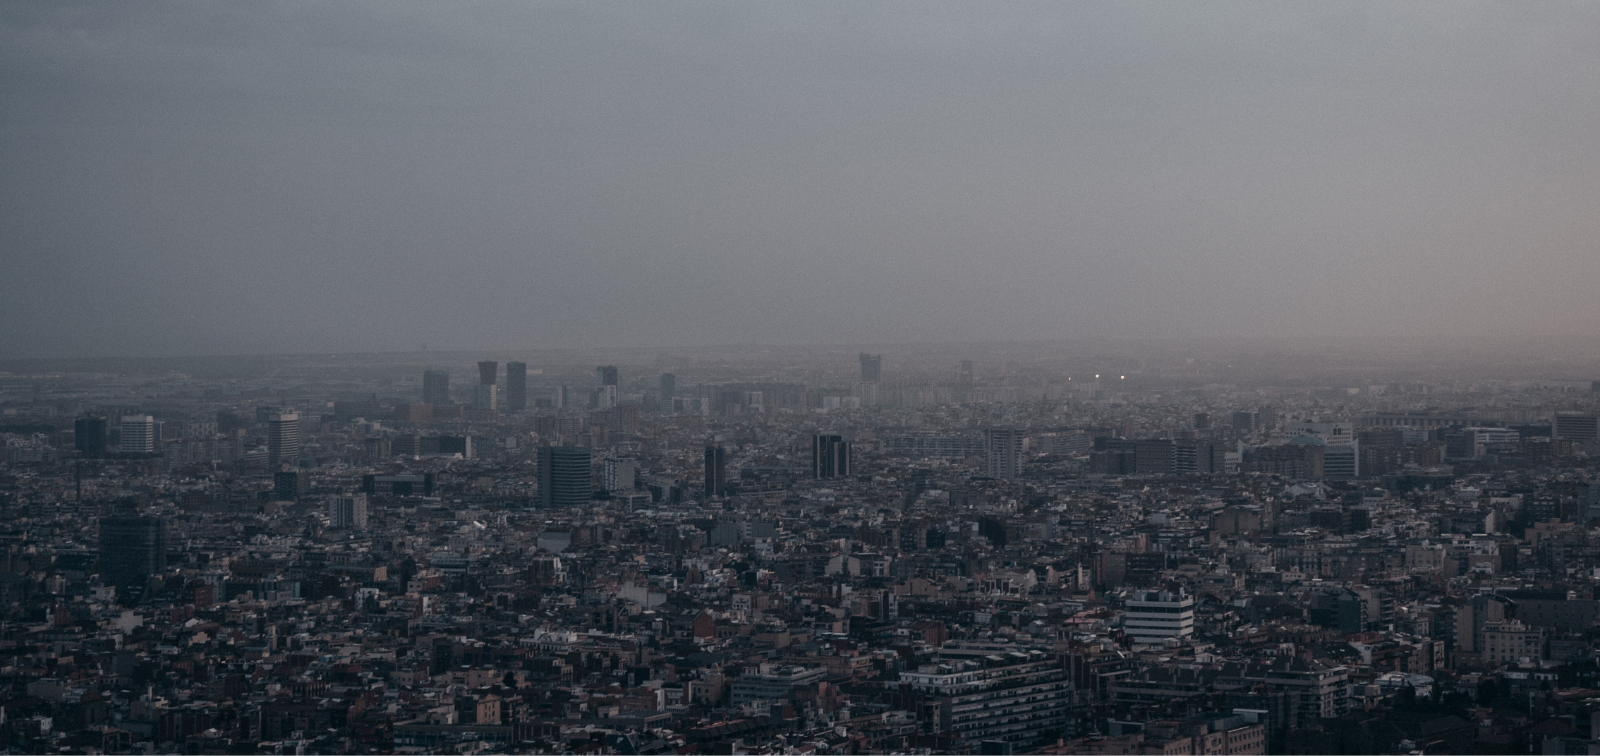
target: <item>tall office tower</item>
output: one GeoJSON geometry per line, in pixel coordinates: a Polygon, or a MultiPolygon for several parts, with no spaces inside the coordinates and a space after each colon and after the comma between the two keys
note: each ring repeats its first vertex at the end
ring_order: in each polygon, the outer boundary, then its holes
{"type": "Polygon", "coordinates": [[[987,446],[985,472],[989,477],[1001,479],[1013,479],[1020,474],[1022,463],[1023,432],[1015,429],[990,429],[986,433],[987,446]]]}
{"type": "Polygon", "coordinates": [[[115,515],[101,518],[99,524],[100,573],[103,582],[120,587],[143,586],[150,576],[160,574],[166,566],[166,530],[164,521],[158,518],[132,515],[115,515]]]}
{"type": "Polygon", "coordinates": [[[126,454],[147,454],[156,452],[157,438],[157,426],[153,417],[146,415],[122,416],[120,427],[119,452],[126,454]]]}
{"type": "Polygon", "coordinates": [[[428,370],[423,373],[423,395],[422,402],[436,406],[450,405],[449,375],[448,371],[434,370],[428,370]]]}
{"type": "Polygon", "coordinates": [[[538,493],[540,506],[544,508],[561,508],[585,505],[590,501],[592,493],[590,449],[585,447],[540,447],[538,451],[538,493]]]}
{"type": "Polygon", "coordinates": [[[605,410],[613,408],[617,406],[618,396],[616,384],[608,384],[598,387],[595,391],[593,404],[596,409],[605,410]]]}
{"type": "Polygon", "coordinates": [[[1552,433],[1555,438],[1566,439],[1579,443],[1595,443],[1600,440],[1600,417],[1594,414],[1579,412],[1556,412],[1552,419],[1552,433]]]}
{"type": "Polygon", "coordinates": [[[726,473],[725,450],[722,446],[706,446],[704,454],[704,496],[707,498],[724,496],[726,492],[726,473]]]}
{"type": "Polygon", "coordinates": [[[471,410],[490,411],[497,409],[497,386],[490,384],[478,384],[473,387],[473,396],[471,410]]]}
{"type": "Polygon", "coordinates": [[[614,366],[600,366],[595,369],[602,386],[618,386],[619,378],[618,368],[614,366]]]}
{"type": "Polygon", "coordinates": [[[554,408],[559,409],[571,406],[572,397],[569,387],[562,385],[557,387],[554,397],[554,408]]]}
{"type": "Polygon", "coordinates": [[[514,412],[526,409],[527,404],[526,395],[526,364],[522,362],[508,362],[506,366],[506,394],[504,404],[506,409],[514,412]]]}
{"type": "Polygon", "coordinates": [[[659,379],[659,391],[661,400],[670,408],[670,401],[675,395],[676,379],[674,373],[662,373],[659,379]]]}
{"type": "Polygon", "coordinates": [[[298,459],[300,450],[300,430],[299,415],[295,413],[283,413],[271,417],[268,422],[268,464],[274,466],[284,463],[292,463],[298,459]]]}
{"type": "Polygon", "coordinates": [[[363,493],[334,496],[328,503],[328,513],[331,527],[339,529],[366,530],[368,523],[368,508],[367,495],[363,493]]]}
{"type": "Polygon", "coordinates": [[[106,417],[87,416],[74,420],[74,444],[76,449],[89,457],[101,457],[105,455],[108,437],[108,426],[106,417]]]}
{"type": "Polygon", "coordinates": [[[493,385],[497,384],[498,364],[496,361],[481,361],[477,363],[480,373],[480,385],[493,385]]]}
{"type": "Polygon", "coordinates": [[[851,473],[851,443],[843,440],[839,435],[819,435],[812,436],[812,470],[814,478],[821,479],[848,477],[851,473]]]}
{"type": "Polygon", "coordinates": [[[1201,412],[1193,414],[1192,427],[1196,430],[1206,430],[1211,428],[1211,417],[1209,413],[1201,412]]]}
{"type": "Polygon", "coordinates": [[[860,367],[860,381],[875,383],[881,381],[882,354],[874,355],[866,353],[860,353],[859,357],[860,367]]]}

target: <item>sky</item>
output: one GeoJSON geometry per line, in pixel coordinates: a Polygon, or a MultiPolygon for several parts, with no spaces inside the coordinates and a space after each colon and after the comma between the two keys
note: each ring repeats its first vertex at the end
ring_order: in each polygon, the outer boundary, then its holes
{"type": "Polygon", "coordinates": [[[1432,2],[778,3],[596,2],[570,3],[29,3],[0,3],[0,357],[42,357],[610,347],[1114,338],[1595,336],[1600,317],[1600,4],[1432,2]]]}

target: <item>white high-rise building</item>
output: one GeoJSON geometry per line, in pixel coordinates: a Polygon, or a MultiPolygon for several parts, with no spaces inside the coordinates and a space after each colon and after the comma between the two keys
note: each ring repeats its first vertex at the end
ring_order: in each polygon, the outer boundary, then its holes
{"type": "Polygon", "coordinates": [[[635,486],[637,464],[636,460],[627,458],[608,458],[603,461],[603,485],[607,491],[632,491],[635,486]]]}
{"type": "Polygon", "coordinates": [[[497,409],[497,386],[490,384],[478,384],[473,387],[473,397],[471,409],[481,411],[491,411],[497,409]]]}
{"type": "Polygon", "coordinates": [[[156,452],[156,422],[152,416],[144,415],[124,416],[121,421],[119,451],[128,454],[147,454],[156,452]]]}
{"type": "Polygon", "coordinates": [[[987,447],[985,472],[990,478],[1005,479],[1013,479],[1020,475],[1022,463],[1023,441],[1023,432],[1015,429],[993,429],[986,432],[987,447]]]}
{"type": "Polygon", "coordinates": [[[368,523],[368,510],[366,493],[338,496],[329,500],[328,507],[328,513],[331,527],[341,529],[365,530],[368,523]]]}
{"type": "Polygon", "coordinates": [[[1142,642],[1152,642],[1167,638],[1183,638],[1191,636],[1194,630],[1194,597],[1183,592],[1173,593],[1162,591],[1136,591],[1126,603],[1124,628],[1127,634],[1142,642]]]}

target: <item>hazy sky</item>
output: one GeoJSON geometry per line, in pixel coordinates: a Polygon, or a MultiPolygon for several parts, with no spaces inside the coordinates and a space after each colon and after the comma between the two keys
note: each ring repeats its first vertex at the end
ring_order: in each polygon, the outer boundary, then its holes
{"type": "Polygon", "coordinates": [[[1600,309],[1600,3],[1447,3],[455,3],[0,3],[0,354],[8,357],[439,349],[1114,337],[1595,334],[1600,309]]]}

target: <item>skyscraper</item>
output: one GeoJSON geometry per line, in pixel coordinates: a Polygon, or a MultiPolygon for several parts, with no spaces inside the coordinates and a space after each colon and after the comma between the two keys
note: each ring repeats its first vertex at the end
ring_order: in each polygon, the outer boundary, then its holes
{"type": "Polygon", "coordinates": [[[423,373],[423,403],[438,406],[450,405],[449,375],[448,371],[434,370],[428,370],[423,373]]]}
{"type": "Polygon", "coordinates": [[[87,416],[74,420],[74,447],[88,457],[104,457],[106,450],[108,431],[108,426],[106,417],[87,416]]]}
{"type": "Polygon", "coordinates": [[[659,391],[661,399],[670,409],[670,400],[674,397],[676,380],[674,373],[662,373],[659,379],[659,391]]]}
{"type": "Polygon", "coordinates": [[[860,365],[860,382],[876,383],[881,381],[882,354],[874,355],[866,353],[860,353],[859,357],[860,365]]]}
{"type": "Polygon", "coordinates": [[[508,362],[506,366],[506,390],[504,400],[504,405],[507,410],[514,412],[526,409],[527,404],[526,395],[526,364],[522,362],[508,362]]]}
{"type": "Polygon", "coordinates": [[[492,384],[478,384],[473,387],[473,396],[471,409],[481,411],[491,411],[497,409],[498,387],[492,384]]]}
{"type": "Polygon", "coordinates": [[[156,449],[156,424],[153,417],[148,415],[122,416],[120,427],[119,452],[126,454],[147,454],[154,453],[156,449]]]}
{"type": "Polygon", "coordinates": [[[843,440],[840,435],[812,435],[812,470],[814,478],[825,479],[848,477],[851,473],[851,443],[843,440]]]}
{"type": "Polygon", "coordinates": [[[596,370],[601,386],[618,386],[619,378],[618,368],[614,366],[599,366],[596,370]]]}
{"type": "Polygon", "coordinates": [[[298,459],[300,448],[300,430],[299,415],[295,413],[283,413],[271,417],[268,422],[268,463],[273,466],[285,463],[293,463],[298,459]]]}
{"type": "Polygon", "coordinates": [[[338,529],[365,530],[368,524],[368,508],[367,495],[363,493],[334,496],[328,503],[328,511],[330,526],[338,529]]]}
{"type": "Polygon", "coordinates": [[[590,460],[590,449],[585,447],[540,447],[538,451],[538,493],[540,506],[544,508],[563,508],[583,505],[590,501],[592,493],[592,484],[590,460]]]}
{"type": "Polygon", "coordinates": [[[497,382],[498,364],[496,361],[481,361],[477,363],[480,373],[479,385],[495,385],[497,382]]]}
{"type": "Polygon", "coordinates": [[[986,431],[987,448],[985,472],[990,478],[1011,479],[1017,477],[1021,472],[1023,435],[1021,431],[1013,429],[994,429],[986,431]]]}
{"type": "Polygon", "coordinates": [[[726,476],[725,449],[720,446],[706,446],[704,454],[704,494],[706,498],[725,496],[726,476]]]}
{"type": "Polygon", "coordinates": [[[103,582],[120,587],[143,586],[150,576],[160,574],[166,566],[166,531],[164,521],[158,518],[133,515],[115,515],[101,518],[99,524],[100,573],[103,582]]]}

